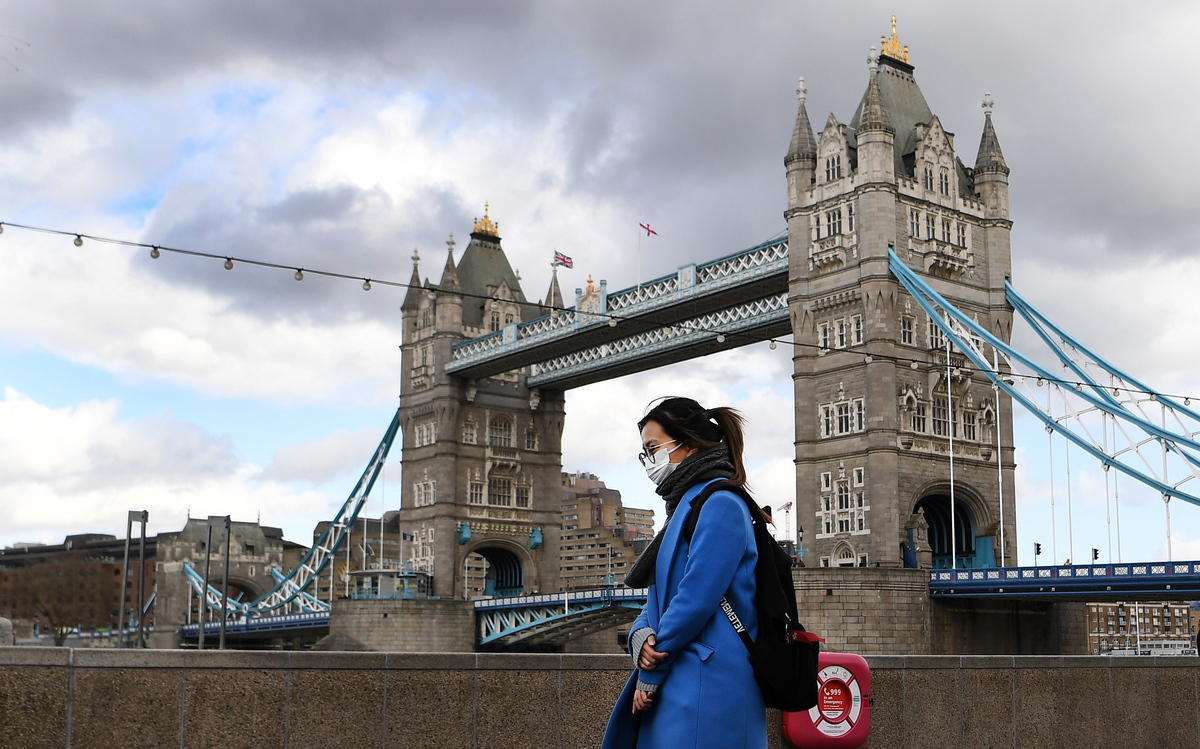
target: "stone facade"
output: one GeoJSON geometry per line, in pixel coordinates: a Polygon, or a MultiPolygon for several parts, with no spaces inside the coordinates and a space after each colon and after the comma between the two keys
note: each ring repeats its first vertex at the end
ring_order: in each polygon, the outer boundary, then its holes
{"type": "Polygon", "coordinates": [[[955,560],[959,566],[993,566],[1000,562],[1000,478],[1004,488],[1005,560],[1014,561],[1016,548],[1011,401],[997,395],[985,376],[971,370],[960,353],[950,353],[949,368],[941,334],[888,270],[889,248],[931,281],[941,293],[1004,340],[1010,338],[1012,314],[1005,300],[1005,283],[1011,272],[1006,166],[993,128],[989,101],[975,168],[966,167],[956,154],[954,138],[929,109],[899,44],[888,47],[905,59],[884,55],[872,60],[867,92],[848,126],[830,114],[818,139],[808,118],[802,79],[797,121],[785,163],[789,198],[790,306],[795,339],[794,374],[798,522],[807,527],[809,566],[942,566],[950,563],[949,434],[954,432],[955,560]],[[953,408],[946,406],[947,379],[953,408]]]}
{"type": "Polygon", "coordinates": [[[494,332],[515,333],[516,325],[541,316],[542,308],[527,301],[500,244],[498,228],[486,214],[476,225],[460,262],[455,262],[453,237],[439,284],[421,281],[415,254],[412,282],[403,305],[401,409],[404,479],[398,523],[403,532],[415,536],[408,559],[417,570],[432,573],[435,596],[461,599],[471,595],[465,559],[475,552],[488,561],[485,595],[558,591],[561,494],[561,436],[564,419],[563,391],[525,387],[525,369],[474,380],[447,374],[443,368],[456,344],[494,332]]]}
{"type": "Polygon", "coordinates": [[[365,650],[423,653],[471,651],[475,637],[475,614],[470,601],[404,599],[355,600],[342,599],[334,601],[330,623],[330,635],[336,643],[345,638],[362,645],[365,650]]]}

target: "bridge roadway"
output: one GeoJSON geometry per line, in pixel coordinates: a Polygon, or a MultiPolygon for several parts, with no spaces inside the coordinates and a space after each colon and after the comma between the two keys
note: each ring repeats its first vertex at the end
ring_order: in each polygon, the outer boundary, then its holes
{"type": "Polygon", "coordinates": [[[1200,562],[1163,562],[1159,561],[1092,565],[1071,565],[945,570],[933,570],[930,574],[930,595],[935,598],[1048,598],[1067,601],[1144,600],[1191,600],[1200,596],[1200,562]]]}
{"type": "Polygon", "coordinates": [[[677,273],[610,294],[599,289],[593,304],[584,299],[580,308],[567,310],[521,324],[509,324],[502,331],[458,344],[444,370],[466,378],[478,379],[529,366],[528,385],[570,388],[788,334],[791,329],[787,302],[789,250],[786,238],[779,238],[705,264],[683,266],[677,273]]]}

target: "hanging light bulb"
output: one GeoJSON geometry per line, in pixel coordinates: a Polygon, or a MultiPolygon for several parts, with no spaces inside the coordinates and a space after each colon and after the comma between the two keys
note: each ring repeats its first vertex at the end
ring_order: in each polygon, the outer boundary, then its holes
{"type": "Polygon", "coordinates": [[[155,245],[151,250],[150,255],[152,259],[158,259],[161,254],[159,248],[155,245]]]}
{"type": "Polygon", "coordinates": [[[1120,397],[1120,394],[1118,389],[1117,388],[1113,388],[1112,392],[1114,397],[1120,397]]]}
{"type": "Polygon", "coordinates": [[[83,244],[83,239],[81,235],[76,235],[74,241],[74,245],[77,247],[81,247],[83,244]]]}
{"type": "Polygon", "coordinates": [[[1076,392],[1082,392],[1083,388],[1082,383],[1076,383],[1075,388],[1076,392]]]}
{"type": "Polygon", "coordinates": [[[297,269],[294,275],[295,281],[302,281],[304,277],[302,269],[297,269]]]}
{"type": "Polygon", "coordinates": [[[226,258],[224,264],[224,268],[227,270],[233,270],[234,264],[231,258],[226,258]]]}
{"type": "Polygon", "coordinates": [[[1148,398],[1152,401],[1156,401],[1158,396],[1154,393],[1150,393],[1148,398]]]}
{"type": "Polygon", "coordinates": [[[915,370],[919,369],[919,365],[918,361],[914,360],[910,362],[910,369],[915,370]]]}
{"type": "Polygon", "coordinates": [[[718,333],[716,337],[717,343],[721,343],[725,342],[726,338],[724,334],[722,333],[718,333]]]}
{"type": "Polygon", "coordinates": [[[362,287],[364,291],[370,291],[372,287],[369,279],[365,279],[362,287]]]}
{"type": "Polygon", "coordinates": [[[777,343],[776,341],[772,339],[769,344],[769,348],[772,350],[776,350],[777,348],[777,343]]]}
{"type": "Polygon", "coordinates": [[[617,319],[614,317],[610,317],[608,321],[609,328],[610,327],[616,327],[617,325],[617,319]]]}
{"type": "Polygon", "coordinates": [[[1040,376],[1037,380],[1036,385],[1041,388],[1044,384],[1044,380],[1040,376]]]}
{"type": "Polygon", "coordinates": [[[872,355],[869,354],[864,357],[864,363],[869,364],[873,363],[874,360],[872,355]]]}
{"type": "Polygon", "coordinates": [[[1184,399],[1184,405],[1186,406],[1190,406],[1191,404],[1190,397],[1184,399]]]}

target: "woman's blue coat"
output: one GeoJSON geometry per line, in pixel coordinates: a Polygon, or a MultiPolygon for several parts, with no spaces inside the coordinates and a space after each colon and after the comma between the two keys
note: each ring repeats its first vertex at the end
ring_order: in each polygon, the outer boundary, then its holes
{"type": "Polygon", "coordinates": [[[725,595],[753,637],[758,636],[754,573],[757,556],[749,510],[743,500],[731,492],[717,491],[702,506],[690,545],[680,536],[693,500],[710,481],[692,486],[682,498],[665,531],[656,562],[655,581],[649,587],[647,605],[630,629],[632,633],[647,626],[656,632],[656,650],[670,655],[653,670],[635,670],[615,705],[604,739],[603,749],[764,749],[767,744],[764,703],[753,675],[746,648],[718,604],[725,595]],[[635,717],[631,714],[634,689],[639,676],[644,682],[659,684],[652,706],[635,717]]]}

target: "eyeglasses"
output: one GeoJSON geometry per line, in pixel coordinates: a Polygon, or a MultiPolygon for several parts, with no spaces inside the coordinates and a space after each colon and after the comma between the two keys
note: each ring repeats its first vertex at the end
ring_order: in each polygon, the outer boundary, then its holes
{"type": "Polygon", "coordinates": [[[662,442],[656,445],[646,447],[642,452],[638,453],[637,457],[642,466],[645,467],[648,460],[650,460],[657,450],[661,447],[678,442],[675,440],[671,440],[662,442]]]}

